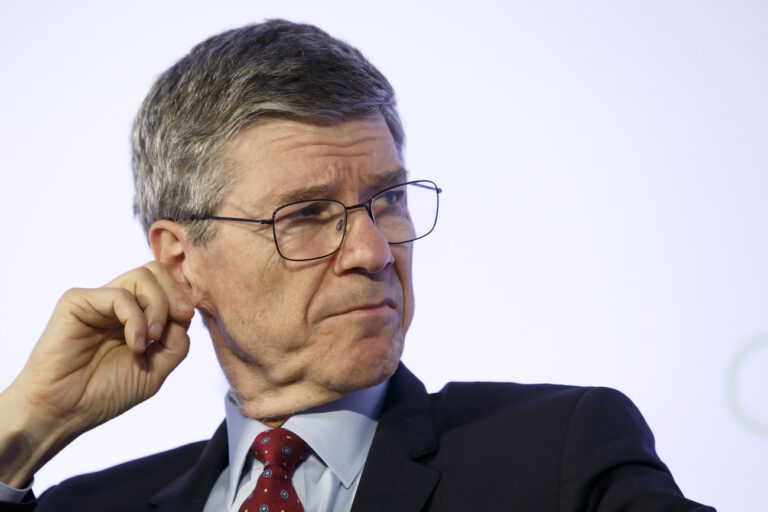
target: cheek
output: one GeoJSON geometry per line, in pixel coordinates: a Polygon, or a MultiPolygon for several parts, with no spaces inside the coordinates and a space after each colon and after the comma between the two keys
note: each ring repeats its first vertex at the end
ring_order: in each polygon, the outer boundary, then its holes
{"type": "Polygon", "coordinates": [[[271,358],[280,356],[287,351],[292,351],[305,345],[309,338],[308,314],[317,291],[322,283],[323,275],[321,263],[311,262],[300,264],[288,262],[275,253],[274,257],[265,265],[248,273],[241,273],[231,289],[222,290],[229,310],[220,310],[220,317],[238,343],[250,351],[257,352],[257,346],[262,347],[258,351],[265,357],[271,358]],[[265,347],[271,347],[274,351],[262,352],[265,347]]]}
{"type": "Polygon", "coordinates": [[[198,307],[223,324],[233,336],[241,334],[242,329],[249,328],[251,332],[262,331],[272,316],[278,312],[276,306],[282,301],[279,291],[283,286],[284,279],[281,272],[279,257],[266,243],[245,245],[244,233],[220,233],[201,254],[197,266],[196,294],[198,307]]]}
{"type": "Polygon", "coordinates": [[[406,331],[410,325],[414,312],[415,301],[412,278],[412,244],[404,244],[406,245],[391,246],[395,260],[395,270],[403,292],[403,330],[406,331]]]}
{"type": "Polygon", "coordinates": [[[312,311],[327,276],[328,259],[305,262],[291,262],[281,259],[275,270],[275,275],[271,281],[271,286],[274,290],[275,309],[285,316],[284,322],[295,324],[300,321],[303,326],[309,323],[312,316],[312,311]]]}

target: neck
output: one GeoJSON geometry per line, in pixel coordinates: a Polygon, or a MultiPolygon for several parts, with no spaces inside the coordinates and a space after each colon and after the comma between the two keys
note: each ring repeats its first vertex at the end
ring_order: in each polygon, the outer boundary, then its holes
{"type": "Polygon", "coordinates": [[[297,413],[335,400],[343,396],[343,393],[335,392],[303,381],[279,387],[261,386],[253,379],[233,379],[228,375],[232,390],[232,395],[239,410],[244,416],[257,419],[266,425],[272,428],[280,426],[292,416],[297,413]]]}

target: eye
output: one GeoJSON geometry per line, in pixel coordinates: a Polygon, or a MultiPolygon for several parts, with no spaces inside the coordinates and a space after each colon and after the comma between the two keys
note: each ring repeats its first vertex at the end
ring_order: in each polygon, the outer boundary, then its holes
{"type": "Polygon", "coordinates": [[[294,214],[296,216],[302,216],[306,217],[318,214],[320,209],[318,203],[311,203],[313,204],[306,205],[294,214]]]}
{"type": "Polygon", "coordinates": [[[327,213],[331,206],[328,202],[322,201],[317,201],[315,202],[307,202],[299,204],[294,207],[285,208],[282,217],[285,218],[295,218],[293,219],[316,217],[321,216],[327,213]]]}
{"type": "Polygon", "coordinates": [[[394,189],[386,192],[379,197],[388,205],[394,205],[404,200],[405,191],[401,189],[394,189]]]}

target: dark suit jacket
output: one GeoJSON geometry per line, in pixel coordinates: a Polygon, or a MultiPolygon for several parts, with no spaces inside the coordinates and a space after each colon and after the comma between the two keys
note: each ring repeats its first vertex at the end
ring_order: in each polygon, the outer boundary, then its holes
{"type": "MultiPolygon", "coordinates": [[[[709,511],[713,510],[685,499],[655,452],[653,436],[638,410],[625,396],[611,389],[496,383],[451,383],[438,393],[429,395],[420,381],[402,365],[391,380],[385,404],[352,508],[353,512],[462,511],[709,511]]],[[[32,496],[24,505],[0,507],[2,512],[35,510],[39,512],[201,511],[216,479],[228,463],[226,429],[223,423],[210,441],[191,444],[91,474],[75,477],[45,492],[37,503],[32,496]]]]}

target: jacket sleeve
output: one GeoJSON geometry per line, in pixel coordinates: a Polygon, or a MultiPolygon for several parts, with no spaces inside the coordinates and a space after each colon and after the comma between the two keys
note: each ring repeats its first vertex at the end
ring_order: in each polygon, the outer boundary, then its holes
{"type": "Polygon", "coordinates": [[[696,503],[685,498],[667,468],[656,455],[652,433],[638,409],[624,394],[608,388],[592,388],[581,397],[572,414],[562,455],[560,507],[561,511],[592,511],[597,512],[622,511],[633,512],[666,511],[715,512],[713,508],[696,503]]]}

